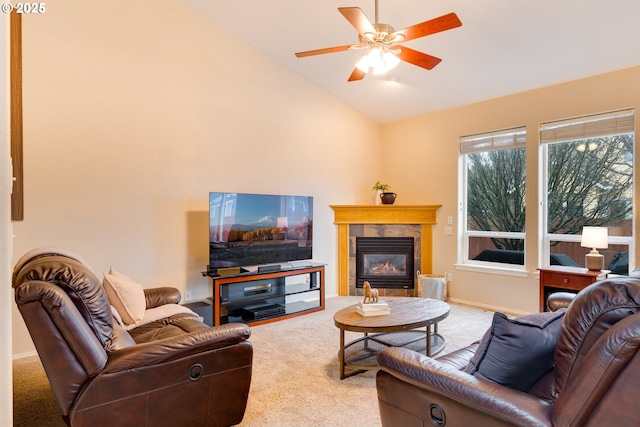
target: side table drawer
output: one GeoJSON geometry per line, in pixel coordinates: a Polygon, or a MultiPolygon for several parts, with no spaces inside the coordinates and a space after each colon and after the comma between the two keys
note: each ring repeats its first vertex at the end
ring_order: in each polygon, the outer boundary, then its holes
{"type": "Polygon", "coordinates": [[[595,281],[593,277],[566,274],[559,272],[543,272],[541,279],[543,286],[549,286],[570,289],[581,290],[595,281]]]}

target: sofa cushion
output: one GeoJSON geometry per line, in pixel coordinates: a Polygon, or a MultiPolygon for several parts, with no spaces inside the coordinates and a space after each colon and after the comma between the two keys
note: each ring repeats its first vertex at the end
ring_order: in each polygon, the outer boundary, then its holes
{"type": "Polygon", "coordinates": [[[125,329],[129,331],[135,328],[138,328],[146,324],[158,321],[164,321],[164,319],[177,315],[184,315],[184,317],[191,317],[201,322],[202,322],[203,318],[189,308],[178,304],[165,304],[158,307],[147,309],[144,314],[143,318],[139,323],[125,326],[125,329]]]}
{"type": "Polygon", "coordinates": [[[142,320],[144,316],[146,308],[146,300],[143,287],[133,280],[111,268],[109,273],[104,273],[103,284],[109,300],[110,304],[115,307],[126,325],[139,324],[142,320]]]}
{"type": "Polygon", "coordinates": [[[128,330],[129,333],[134,341],[139,344],[149,342],[156,341],[171,337],[178,336],[201,330],[210,329],[210,327],[203,323],[197,314],[193,313],[183,312],[166,317],[147,323],[145,323],[128,330]]]}
{"type": "Polygon", "coordinates": [[[510,388],[526,392],[534,386],[536,382],[554,367],[554,351],[565,308],[554,312],[547,312],[532,314],[511,319],[504,314],[498,312],[494,314],[492,325],[482,338],[477,350],[464,371],[480,378],[501,384],[510,388]]]}

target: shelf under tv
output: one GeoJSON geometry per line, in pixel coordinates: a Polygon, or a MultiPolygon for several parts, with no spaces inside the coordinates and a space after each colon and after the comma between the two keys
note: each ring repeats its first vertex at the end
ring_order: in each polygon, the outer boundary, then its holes
{"type": "Polygon", "coordinates": [[[211,299],[214,325],[236,322],[242,322],[252,325],[256,325],[323,310],[325,305],[324,296],[324,264],[305,262],[295,266],[288,264],[277,271],[261,272],[257,270],[241,272],[231,275],[225,276],[217,274],[211,277],[213,286],[213,295],[211,299]]]}

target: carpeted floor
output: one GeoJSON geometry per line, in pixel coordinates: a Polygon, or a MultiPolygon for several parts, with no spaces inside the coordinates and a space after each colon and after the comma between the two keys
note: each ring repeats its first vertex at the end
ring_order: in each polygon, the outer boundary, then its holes
{"type": "MultiPolygon", "coordinates": [[[[375,384],[375,372],[371,371],[340,381],[337,356],[339,341],[339,331],[333,323],[333,315],[337,310],[360,301],[362,297],[337,297],[326,299],[326,310],[274,323],[252,327],[251,341],[254,347],[253,376],[247,409],[241,427],[283,426],[333,426],[372,427],[380,425],[375,384]]],[[[47,427],[64,426],[53,394],[37,356],[14,360],[14,427],[47,427]]],[[[471,307],[452,304],[450,315],[439,324],[439,333],[445,337],[447,344],[443,354],[465,346],[480,338],[491,322],[494,313],[471,307]]],[[[362,335],[348,332],[346,336],[347,342],[362,335]]]]}

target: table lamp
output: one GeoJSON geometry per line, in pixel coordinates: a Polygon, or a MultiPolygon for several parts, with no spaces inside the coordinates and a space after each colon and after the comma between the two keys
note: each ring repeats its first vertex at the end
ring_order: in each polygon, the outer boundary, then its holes
{"type": "Polygon", "coordinates": [[[581,246],[583,247],[592,248],[590,252],[585,255],[585,264],[588,270],[598,271],[604,269],[604,256],[597,251],[597,249],[604,249],[608,247],[608,231],[607,227],[600,227],[584,226],[582,233],[581,246]]]}

